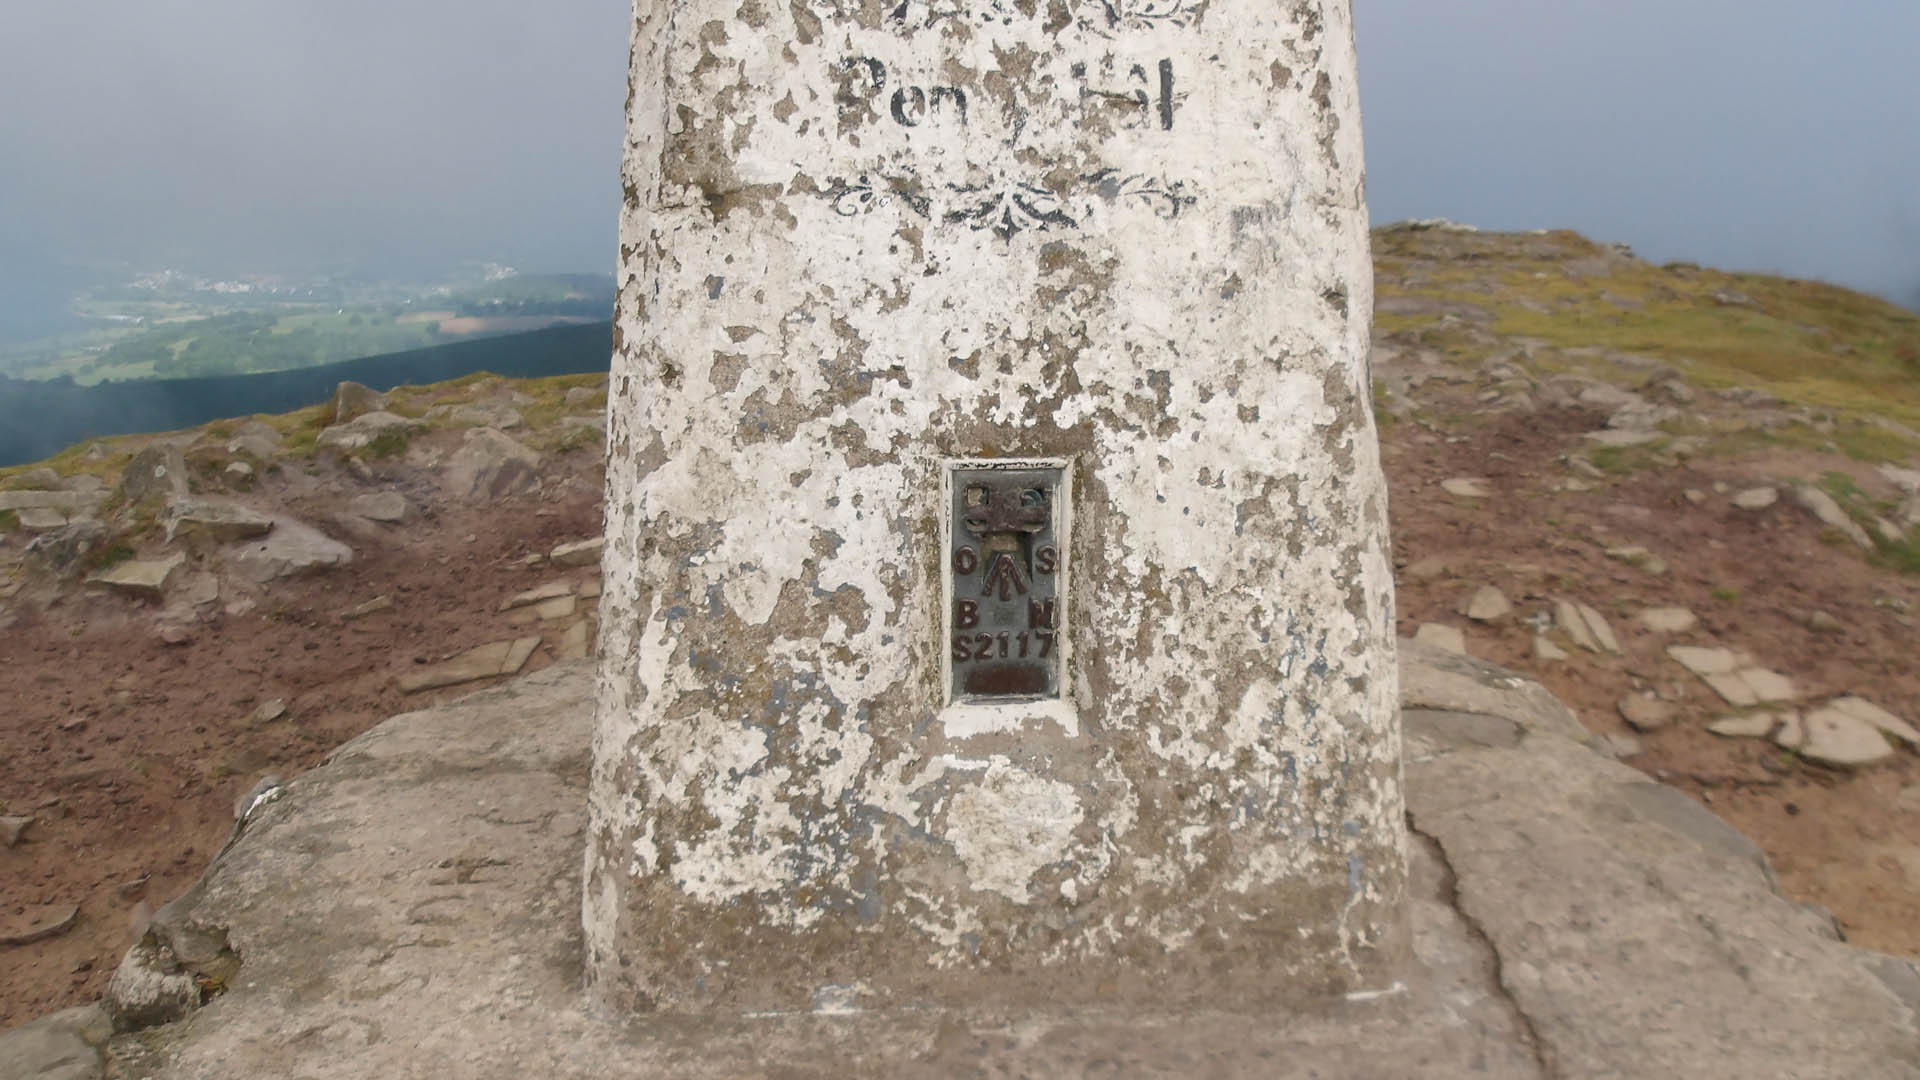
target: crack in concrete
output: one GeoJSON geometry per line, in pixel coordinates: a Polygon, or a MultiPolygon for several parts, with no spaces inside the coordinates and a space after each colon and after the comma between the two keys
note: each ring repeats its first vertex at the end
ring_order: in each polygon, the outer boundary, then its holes
{"type": "Polygon", "coordinates": [[[1505,982],[1505,962],[1497,945],[1478,919],[1466,910],[1461,902],[1458,874],[1439,837],[1418,828],[1413,811],[1409,810],[1406,816],[1407,827],[1412,837],[1428,846],[1442,872],[1442,885],[1447,905],[1460,917],[1473,939],[1483,947],[1493,962],[1493,986],[1511,1011],[1527,1043],[1543,1080],[1562,1080],[1563,1074],[1552,1063],[1546,1049],[1544,1040],[1531,1018],[1505,982]]]}

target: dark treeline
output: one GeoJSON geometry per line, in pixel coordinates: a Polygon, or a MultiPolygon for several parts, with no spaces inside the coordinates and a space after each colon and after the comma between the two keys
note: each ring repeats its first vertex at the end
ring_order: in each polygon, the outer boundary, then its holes
{"type": "Polygon", "coordinates": [[[484,339],[276,373],[167,380],[140,380],[81,387],[69,380],[25,381],[0,378],[0,467],[44,459],[80,441],[112,435],[180,429],[218,419],[289,411],[324,401],[338,382],[350,379],[383,391],[399,385],[422,385],[483,371],[511,377],[534,377],[607,371],[611,353],[611,323],[597,323],[484,339]]]}

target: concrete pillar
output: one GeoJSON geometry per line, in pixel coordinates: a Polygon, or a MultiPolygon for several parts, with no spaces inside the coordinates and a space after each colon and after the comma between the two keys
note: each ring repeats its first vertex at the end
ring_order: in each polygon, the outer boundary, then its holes
{"type": "Polygon", "coordinates": [[[1404,848],[1386,509],[1365,366],[1372,296],[1350,8],[1344,0],[679,0],[638,4],[629,109],[617,356],[613,365],[604,628],[584,906],[591,993],[614,1010],[781,1010],[967,1002],[1257,1007],[1391,985],[1404,954],[1404,848]]]}

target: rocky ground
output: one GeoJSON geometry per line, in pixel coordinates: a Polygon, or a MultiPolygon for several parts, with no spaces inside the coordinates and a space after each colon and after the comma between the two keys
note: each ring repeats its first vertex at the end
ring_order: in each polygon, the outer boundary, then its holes
{"type": "MultiPolygon", "coordinates": [[[[1855,294],[1803,283],[1649,264],[1567,234],[1497,236],[1434,226],[1380,232],[1375,388],[1393,504],[1401,631],[1536,675],[1630,764],[1692,792],[1762,845],[1791,896],[1827,907],[1849,939],[1871,948],[1920,957],[1920,763],[1911,744],[1920,710],[1915,624],[1920,575],[1920,319],[1855,294]]],[[[324,407],[164,436],[111,440],[0,476],[0,939],[0,1016],[0,1028],[98,995],[137,927],[192,880],[229,834],[236,804],[266,775],[297,773],[385,716],[591,650],[595,561],[599,514],[602,377],[515,382],[474,378],[380,397],[347,387],[324,407]]]]}

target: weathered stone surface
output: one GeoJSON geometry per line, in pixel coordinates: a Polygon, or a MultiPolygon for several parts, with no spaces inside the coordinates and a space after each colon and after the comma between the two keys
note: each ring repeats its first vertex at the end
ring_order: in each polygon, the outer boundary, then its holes
{"type": "Polygon", "coordinates": [[[250,581],[261,584],[283,578],[324,571],[351,563],[353,556],[352,549],[304,523],[288,517],[275,515],[272,519],[274,529],[263,538],[231,545],[220,551],[220,558],[238,574],[250,581]]]}
{"type": "Polygon", "coordinates": [[[421,422],[384,411],[373,411],[360,415],[349,421],[329,426],[321,431],[316,440],[318,445],[349,451],[364,449],[376,439],[390,432],[409,433],[421,430],[426,426],[421,422]]]}
{"type": "Polygon", "coordinates": [[[384,523],[402,523],[410,516],[411,507],[405,496],[397,491],[384,491],[356,496],[349,502],[349,512],[360,517],[384,523]]]}
{"type": "Polygon", "coordinates": [[[87,583],[101,585],[113,591],[148,600],[159,600],[186,560],[185,554],[177,553],[160,559],[135,559],[124,561],[87,577],[87,583]]]}
{"type": "Polygon", "coordinates": [[[1460,613],[1471,619],[1481,622],[1490,622],[1498,620],[1511,613],[1512,605],[1503,592],[1492,586],[1482,586],[1462,606],[1460,613]]]}
{"type": "MultiPolygon", "coordinates": [[[[684,0],[636,26],[606,504],[603,696],[588,860],[588,976],[600,1000],[618,1009],[806,1009],[824,987],[872,986],[873,1005],[966,997],[989,986],[1007,1006],[1159,1000],[1172,988],[1233,1006],[1382,988],[1403,951],[1404,815],[1399,811],[1386,509],[1365,368],[1371,299],[1351,10],[1343,1],[1195,7],[1146,17],[1096,5],[1005,5],[955,18],[932,6],[892,16],[851,4],[764,5],[744,18],[733,0],[684,0]],[[1046,699],[954,695],[953,664],[989,689],[1003,671],[957,640],[939,552],[962,460],[1059,462],[1058,486],[999,492],[1020,528],[1056,518],[1064,546],[1033,563],[1065,608],[1018,612],[1066,663],[1039,670],[1046,699]]],[[[956,575],[1006,571],[996,604],[1012,610],[1025,548],[956,575]]]]}
{"type": "Polygon", "coordinates": [[[1857,523],[1825,492],[1810,486],[1798,486],[1793,489],[1795,501],[1823,524],[1843,534],[1858,547],[1867,550],[1874,549],[1873,541],[1857,523]]]}
{"type": "Polygon", "coordinates": [[[1400,640],[1398,650],[1402,708],[1506,717],[1521,725],[1527,732],[1544,732],[1574,741],[1585,741],[1590,737],[1572,710],[1536,682],[1499,667],[1466,656],[1436,649],[1409,639],[1400,640]]]}
{"type": "Polygon", "coordinates": [[[218,544],[243,540],[267,535],[274,527],[274,519],[268,514],[240,504],[221,500],[199,498],[176,500],[170,503],[163,517],[167,539],[187,538],[218,544]]]}
{"type": "Polygon", "coordinates": [[[137,452],[122,470],[121,489],[130,502],[139,502],[151,498],[169,499],[184,498],[189,494],[188,472],[183,453],[178,446],[170,444],[156,444],[137,452]]]}
{"type": "Polygon", "coordinates": [[[1535,634],[1533,641],[1533,649],[1536,659],[1545,662],[1560,662],[1569,660],[1571,656],[1544,634],[1535,634]]]}
{"type": "Polygon", "coordinates": [[[535,636],[491,643],[471,649],[443,662],[403,673],[395,680],[403,694],[462,684],[486,678],[518,673],[541,641],[535,636]]]}
{"type": "Polygon", "coordinates": [[[443,471],[443,487],[456,498],[484,501],[525,493],[538,485],[541,456],[497,429],[482,427],[468,430],[461,446],[449,459],[443,471]]]}
{"type": "Polygon", "coordinates": [[[1731,497],[1732,505],[1739,509],[1750,511],[1764,510],[1776,504],[1779,498],[1777,489],[1769,486],[1743,490],[1731,497]]]}
{"type": "MultiPolygon", "coordinates": [[[[112,1041],[115,1075],[131,1080],[290,1076],[335,1080],[453,1073],[472,1080],[698,1080],[779,1074],[941,1078],[958,1075],[1399,1078],[1681,1077],[1734,1080],[1790,1074],[1804,1080],[1916,1080],[1920,1049],[1913,1036],[1920,986],[1910,963],[1839,944],[1777,890],[1757,848],[1692,800],[1526,722],[1491,713],[1409,710],[1404,729],[1426,749],[1409,757],[1414,963],[1398,992],[1276,1014],[1195,1010],[1167,997],[1153,1010],[1008,1009],[988,997],[958,1008],[873,1011],[853,984],[784,1016],[651,1016],[631,1026],[608,1025],[584,1009],[577,980],[584,944],[576,925],[592,676],[582,665],[562,665],[451,705],[394,718],[353,741],[258,814],[181,915],[224,927],[247,966],[195,1021],[112,1041]]],[[[1483,664],[1444,656],[1443,679],[1477,679],[1482,699],[1530,707],[1537,684],[1483,664]]]]}
{"type": "Polygon", "coordinates": [[[65,527],[38,535],[28,545],[27,554],[31,561],[56,574],[63,575],[76,569],[83,558],[98,548],[107,538],[109,531],[103,522],[87,519],[72,522],[65,527]]]}
{"type": "Polygon", "coordinates": [[[65,527],[68,523],[68,515],[60,510],[48,508],[27,508],[16,511],[19,524],[23,529],[33,532],[47,532],[65,527]]]}
{"type": "Polygon", "coordinates": [[[601,560],[605,542],[604,536],[560,545],[551,550],[550,558],[554,565],[571,568],[598,565],[601,560]]]}
{"type": "Polygon", "coordinates": [[[1636,617],[1646,628],[1657,633],[1684,633],[1694,628],[1699,623],[1696,615],[1688,609],[1679,607],[1660,607],[1643,610],[1636,617]]]}
{"type": "Polygon", "coordinates": [[[64,1010],[35,1020],[23,1026],[0,1032],[0,1078],[7,1080],[99,1080],[103,1075],[104,1063],[100,1048],[112,1034],[110,1023],[96,1004],[64,1010]]]}
{"type": "Polygon", "coordinates": [[[342,621],[354,621],[381,612],[394,609],[394,601],[390,595],[382,595],[349,609],[341,614],[342,621]]]}
{"type": "Polygon", "coordinates": [[[1428,645],[1451,652],[1464,654],[1468,652],[1464,635],[1460,628],[1439,624],[1427,623],[1418,627],[1413,640],[1428,645]]]}
{"type": "Polygon", "coordinates": [[[344,424],[369,414],[385,409],[388,400],[387,395],[379,393],[364,385],[353,381],[342,381],[337,386],[331,400],[334,424],[344,424]]]}
{"type": "Polygon", "coordinates": [[[124,957],[109,982],[103,1005],[116,1031],[136,1031],[173,1023],[191,1014],[200,1004],[200,989],[190,972],[183,970],[167,948],[149,935],[124,957]]]}

